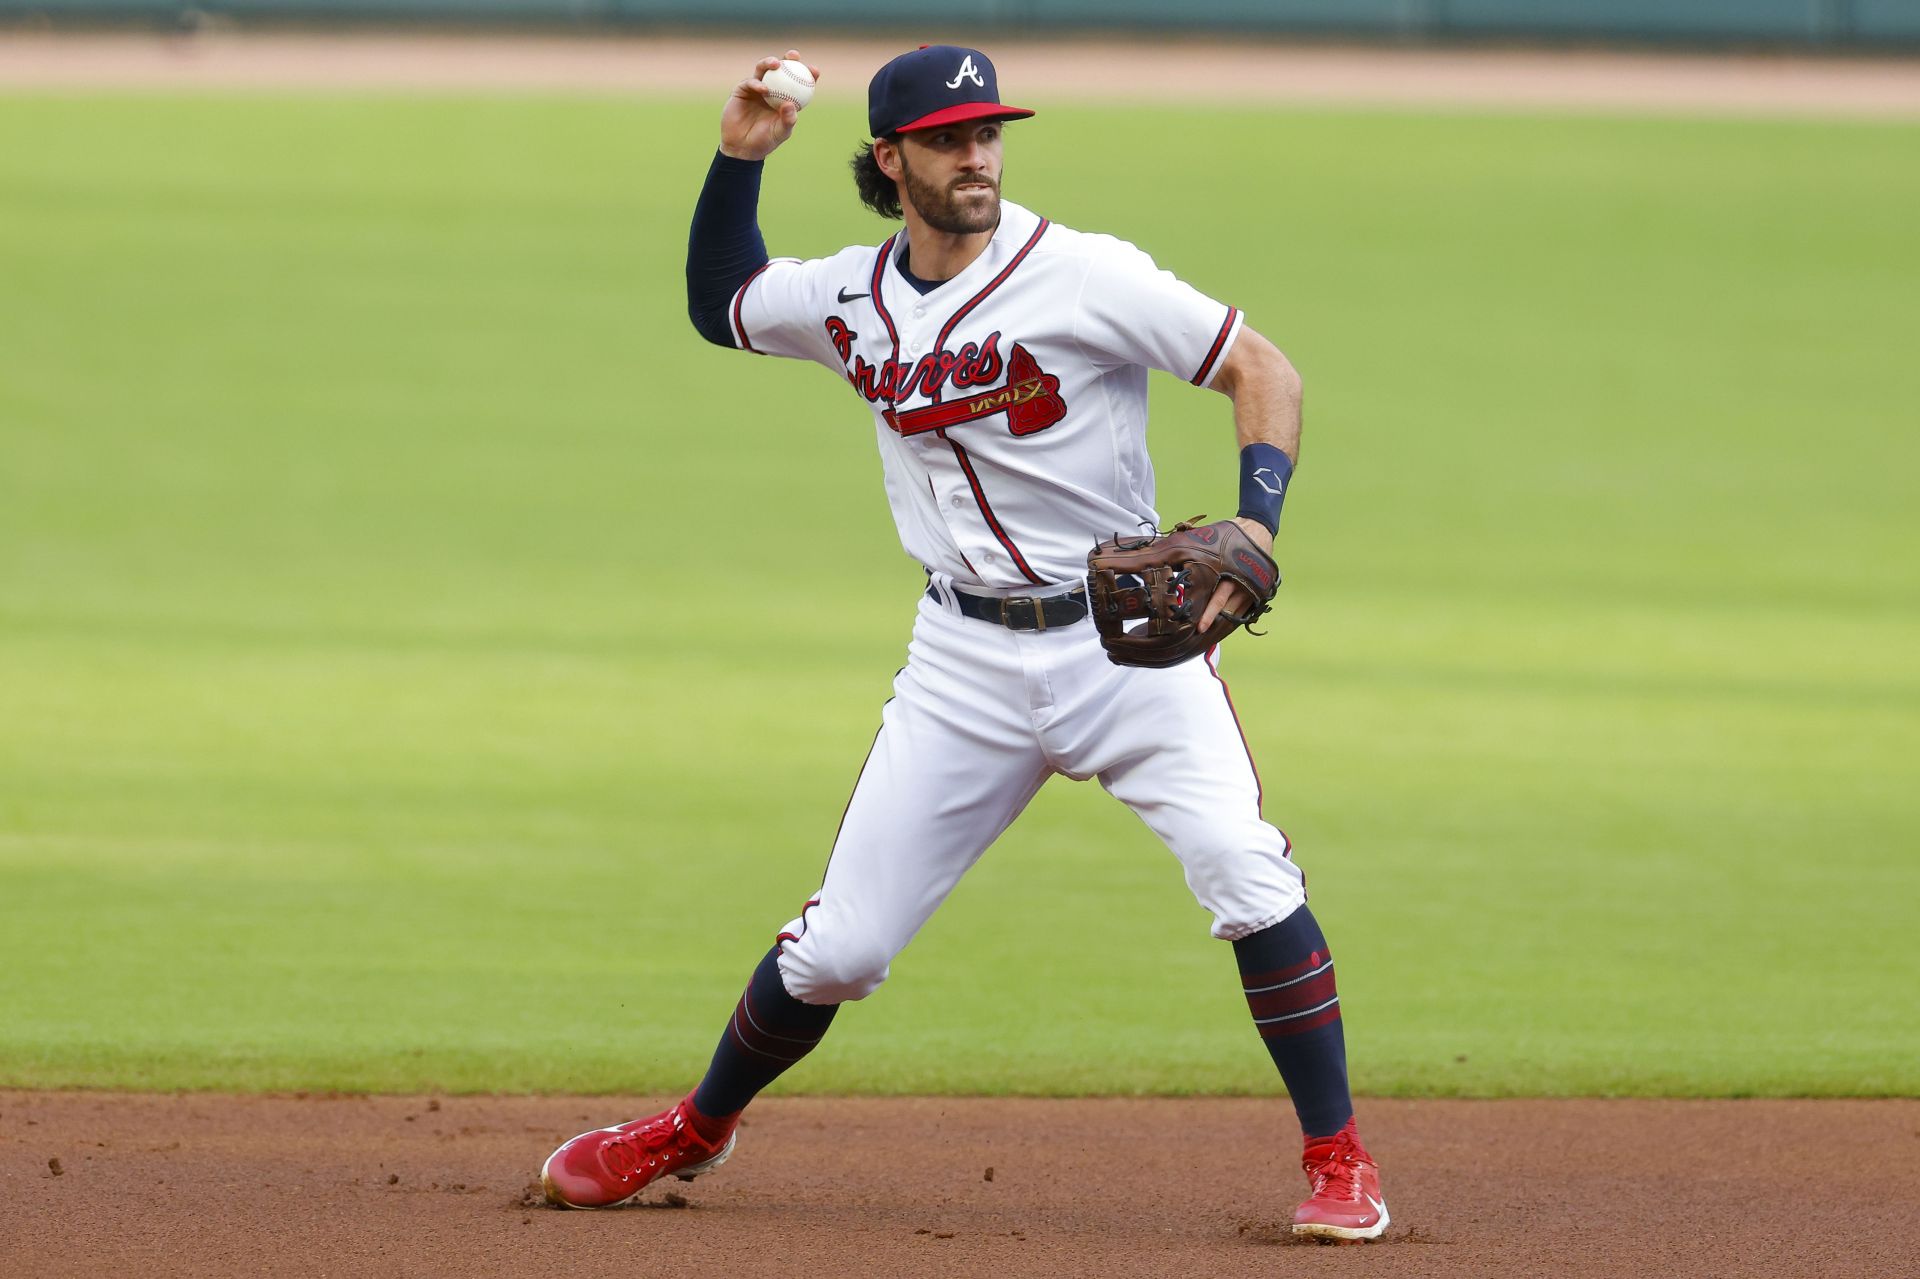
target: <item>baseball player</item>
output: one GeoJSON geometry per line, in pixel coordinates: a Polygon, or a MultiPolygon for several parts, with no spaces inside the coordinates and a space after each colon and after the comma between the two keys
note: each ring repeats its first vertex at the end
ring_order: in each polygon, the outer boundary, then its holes
{"type": "MultiPolygon", "coordinates": [[[[1300,381],[1286,357],[1230,307],[1193,290],[1128,242],[1066,228],[1001,197],[1006,123],[1035,113],[1000,102],[994,65],[981,50],[932,45],[884,65],[869,84],[870,141],[852,160],[862,202],[904,225],[883,242],[808,261],[768,258],[755,213],[764,162],[794,131],[798,108],[762,83],[783,59],[763,58],[722,110],[720,145],[694,212],[687,268],[690,314],[699,333],[720,346],[824,364],[862,403],[872,422],[903,549],[927,570],[909,649],[838,830],[823,881],[753,972],[698,1088],[664,1114],[582,1134],[556,1149],[542,1168],[546,1196],[558,1206],[603,1207],[628,1199],[663,1174],[687,1179],[720,1166],[734,1151],[738,1118],[752,1097],[817,1045],[843,1002],[865,998],[960,878],[1054,774],[1097,780],[1168,844],[1218,937],[1231,942],[1254,1021],[1301,1121],[1310,1194],[1294,1215],[1294,1232],[1336,1240],[1374,1239],[1389,1225],[1377,1170],[1354,1126],[1333,962],[1283,833],[1260,817],[1261,787],[1211,647],[1198,659],[1152,669],[1111,659],[1088,613],[1089,547],[1115,531],[1157,527],[1153,472],[1146,448],[1148,369],[1160,369],[1229,397],[1240,450],[1240,516],[1223,530],[1269,549],[1300,442],[1300,381]]],[[[1259,609],[1246,585],[1224,579],[1205,603],[1200,628],[1259,609]]]]}

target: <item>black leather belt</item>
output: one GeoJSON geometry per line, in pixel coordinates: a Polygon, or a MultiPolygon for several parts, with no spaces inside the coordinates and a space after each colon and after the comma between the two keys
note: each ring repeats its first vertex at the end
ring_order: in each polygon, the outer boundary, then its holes
{"type": "MultiPolygon", "coordinates": [[[[967,617],[1000,625],[1016,631],[1042,631],[1079,622],[1090,614],[1085,587],[1076,587],[1071,592],[1043,597],[1019,597],[1007,598],[975,595],[956,588],[949,588],[962,614],[967,617]]],[[[942,599],[939,593],[930,582],[926,594],[937,602],[942,599]]]]}

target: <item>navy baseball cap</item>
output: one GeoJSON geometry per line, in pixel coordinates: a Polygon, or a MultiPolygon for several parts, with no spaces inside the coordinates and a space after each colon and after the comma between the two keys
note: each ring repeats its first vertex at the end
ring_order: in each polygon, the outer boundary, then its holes
{"type": "Polygon", "coordinates": [[[898,56],[877,71],[869,85],[869,126],[873,136],[920,130],[971,120],[1026,118],[1036,112],[999,103],[995,69],[986,55],[978,50],[956,46],[932,45],[898,56]]]}

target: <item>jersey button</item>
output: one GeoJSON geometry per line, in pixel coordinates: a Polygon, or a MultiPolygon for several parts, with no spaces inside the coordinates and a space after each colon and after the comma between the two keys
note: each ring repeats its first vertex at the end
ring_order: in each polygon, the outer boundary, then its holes
{"type": "Polygon", "coordinates": [[[952,506],[956,508],[961,508],[964,504],[963,498],[958,495],[953,495],[950,500],[952,506]]]}
{"type": "Polygon", "coordinates": [[[919,306],[914,309],[913,314],[916,317],[923,317],[926,313],[926,308],[923,306],[919,306]]]}

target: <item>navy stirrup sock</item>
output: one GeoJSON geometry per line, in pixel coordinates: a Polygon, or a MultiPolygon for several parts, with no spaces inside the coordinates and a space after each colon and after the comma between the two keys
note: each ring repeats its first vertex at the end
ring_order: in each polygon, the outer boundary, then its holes
{"type": "Polygon", "coordinates": [[[1292,1099],[1306,1138],[1334,1135],[1353,1117],[1343,1032],[1332,958],[1317,922],[1304,905],[1282,921],[1233,943],[1244,989],[1254,1021],[1292,1099]]]}
{"type": "Polygon", "coordinates": [[[726,1121],[743,1109],[759,1091],[807,1054],[825,1034],[838,1005],[810,1005],[793,998],[784,988],[778,965],[778,945],[765,956],[755,970],[716,1049],[706,1074],[691,1100],[699,1118],[726,1121]]]}

